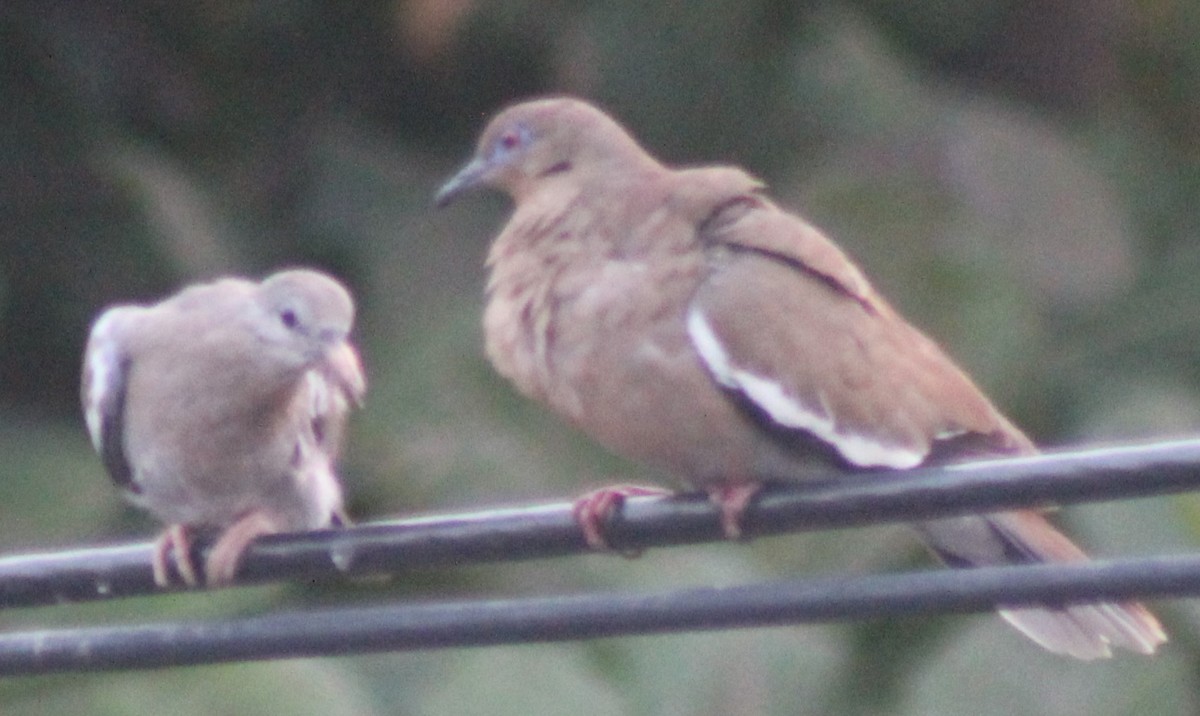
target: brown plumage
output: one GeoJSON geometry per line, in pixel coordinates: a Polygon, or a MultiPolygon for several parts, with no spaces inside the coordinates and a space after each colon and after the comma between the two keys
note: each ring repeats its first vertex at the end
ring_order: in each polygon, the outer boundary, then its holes
{"type": "Polygon", "coordinates": [[[220,532],[204,565],[204,583],[217,586],[232,581],[242,553],[253,539],[267,533],[322,528],[342,518],[342,490],[333,468],[349,408],[361,401],[365,386],[358,355],[347,341],[355,305],[345,287],[326,275],[307,269],[278,272],[260,283],[232,277],[190,287],[152,306],[116,306],[105,311],[93,325],[84,359],[83,406],[89,434],[111,476],[135,502],[169,525],[157,544],[154,566],[156,583],[169,585],[168,557],[173,554],[179,575],[191,587],[202,581],[189,557],[189,531],[199,527],[220,532]]]}
{"type": "MultiPolygon", "coordinates": [[[[497,115],[484,131],[473,159],[438,193],[439,204],[478,184],[494,186],[513,197],[514,213],[491,247],[484,328],[488,356],[501,374],[612,450],[671,472],[737,508],[762,480],[803,480],[815,466],[904,469],[935,461],[983,455],[1017,455],[1037,452],[1032,442],[1002,415],[938,346],[899,316],[840,249],[805,220],[781,210],[762,193],[762,184],[736,167],[669,169],[650,156],[610,117],[579,99],[554,98],[516,104],[497,115]]],[[[1078,561],[1086,556],[1035,512],[1023,511],[927,522],[917,526],[930,547],[949,564],[960,567],[1033,561],[1078,561]]],[[[1139,604],[1128,603],[1001,611],[1007,620],[1047,649],[1085,659],[1110,655],[1110,644],[1149,654],[1166,639],[1156,619],[1139,604]]]]}

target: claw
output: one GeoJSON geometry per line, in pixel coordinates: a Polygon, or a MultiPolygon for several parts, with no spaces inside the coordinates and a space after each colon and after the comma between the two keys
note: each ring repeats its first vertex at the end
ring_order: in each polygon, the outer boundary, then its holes
{"type": "Polygon", "coordinates": [[[620,509],[627,498],[638,496],[664,496],[673,494],[671,491],[655,487],[622,484],[603,487],[586,493],[574,501],[572,510],[575,520],[579,525],[588,547],[594,550],[610,550],[611,546],[606,535],[608,523],[614,512],[620,509]]]}
{"type": "Polygon", "coordinates": [[[197,570],[191,559],[191,545],[186,526],[179,524],[169,526],[156,540],[152,557],[152,566],[154,582],[159,588],[166,589],[171,587],[171,565],[172,561],[184,585],[190,588],[198,586],[200,582],[197,570]]]}
{"type": "Polygon", "coordinates": [[[755,482],[745,482],[743,483],[727,484],[712,488],[708,490],[710,500],[720,509],[722,530],[726,538],[732,540],[743,539],[742,523],[747,509],[749,505],[762,489],[762,484],[755,482]]]}
{"type": "Polygon", "coordinates": [[[226,529],[209,550],[205,563],[205,575],[206,585],[210,587],[228,586],[233,582],[242,557],[248,546],[258,537],[279,532],[279,528],[273,518],[265,512],[256,510],[248,513],[226,529]]]}

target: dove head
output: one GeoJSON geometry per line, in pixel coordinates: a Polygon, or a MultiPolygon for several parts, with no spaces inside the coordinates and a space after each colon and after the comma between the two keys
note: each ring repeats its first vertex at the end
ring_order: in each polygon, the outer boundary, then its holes
{"type": "Polygon", "coordinates": [[[299,356],[304,363],[316,362],[346,340],[353,324],[355,310],[353,300],[344,286],[326,274],[306,269],[294,269],[272,274],[259,285],[258,301],[267,318],[261,325],[260,336],[267,344],[299,356]]]}
{"type": "Polygon", "coordinates": [[[616,121],[595,107],[578,99],[559,97],[529,101],[514,105],[500,112],[485,128],[472,159],[440,189],[436,197],[438,206],[444,206],[469,189],[481,186],[491,186],[506,192],[518,202],[544,184],[562,179],[607,172],[619,172],[659,166],[616,121]]]}

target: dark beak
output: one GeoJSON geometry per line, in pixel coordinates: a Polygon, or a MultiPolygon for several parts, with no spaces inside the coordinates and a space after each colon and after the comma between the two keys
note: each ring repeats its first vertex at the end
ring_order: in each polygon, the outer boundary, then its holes
{"type": "Polygon", "coordinates": [[[489,167],[486,161],[477,157],[468,163],[441,187],[435,196],[435,205],[440,208],[446,206],[463,193],[475,187],[481,182],[489,167]]]}

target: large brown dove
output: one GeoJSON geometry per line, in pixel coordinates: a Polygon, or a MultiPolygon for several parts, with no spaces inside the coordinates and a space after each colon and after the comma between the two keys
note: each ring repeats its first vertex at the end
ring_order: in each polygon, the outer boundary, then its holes
{"type": "Polygon", "coordinates": [[[220,532],[204,564],[204,581],[211,586],[231,583],[245,548],[254,538],[269,533],[321,528],[343,519],[342,490],[333,468],[349,408],[360,402],[366,387],[358,355],[347,341],[355,313],[351,296],[339,282],[317,271],[298,269],[275,273],[259,283],[233,277],[193,286],[153,306],[113,306],[100,315],[92,328],[85,355],[82,400],[88,431],[110,475],[132,500],[169,525],[157,543],[154,564],[155,582],[168,587],[171,554],[183,582],[192,587],[200,581],[190,557],[189,530],[206,529],[220,532]]]}
{"type": "MultiPolygon", "coordinates": [[[[511,195],[515,212],[491,247],[484,328],[487,352],[495,367],[525,394],[544,403],[615,452],[660,467],[708,491],[725,509],[728,532],[735,532],[741,509],[763,480],[802,480],[817,467],[908,469],[935,461],[984,455],[1022,455],[1037,452],[1032,442],[1002,415],[938,346],[899,316],[840,249],[813,226],[769,201],[760,182],[735,167],[668,168],[649,155],[610,116],[577,99],[551,98],[514,105],[493,118],[480,139],[475,156],[438,194],[442,205],[470,187],[489,184],[511,195]]],[[[928,521],[917,526],[928,545],[954,567],[1085,560],[1083,552],[1031,510],[928,521]]],[[[1112,645],[1151,654],[1166,638],[1156,619],[1141,605],[1104,603],[1000,611],[1009,622],[1046,649],[1085,659],[1109,656],[1112,645]]],[[[602,516],[586,505],[580,512],[585,532],[593,535],[602,516]]],[[[601,494],[601,505],[611,507],[619,491],[601,494]]]]}

